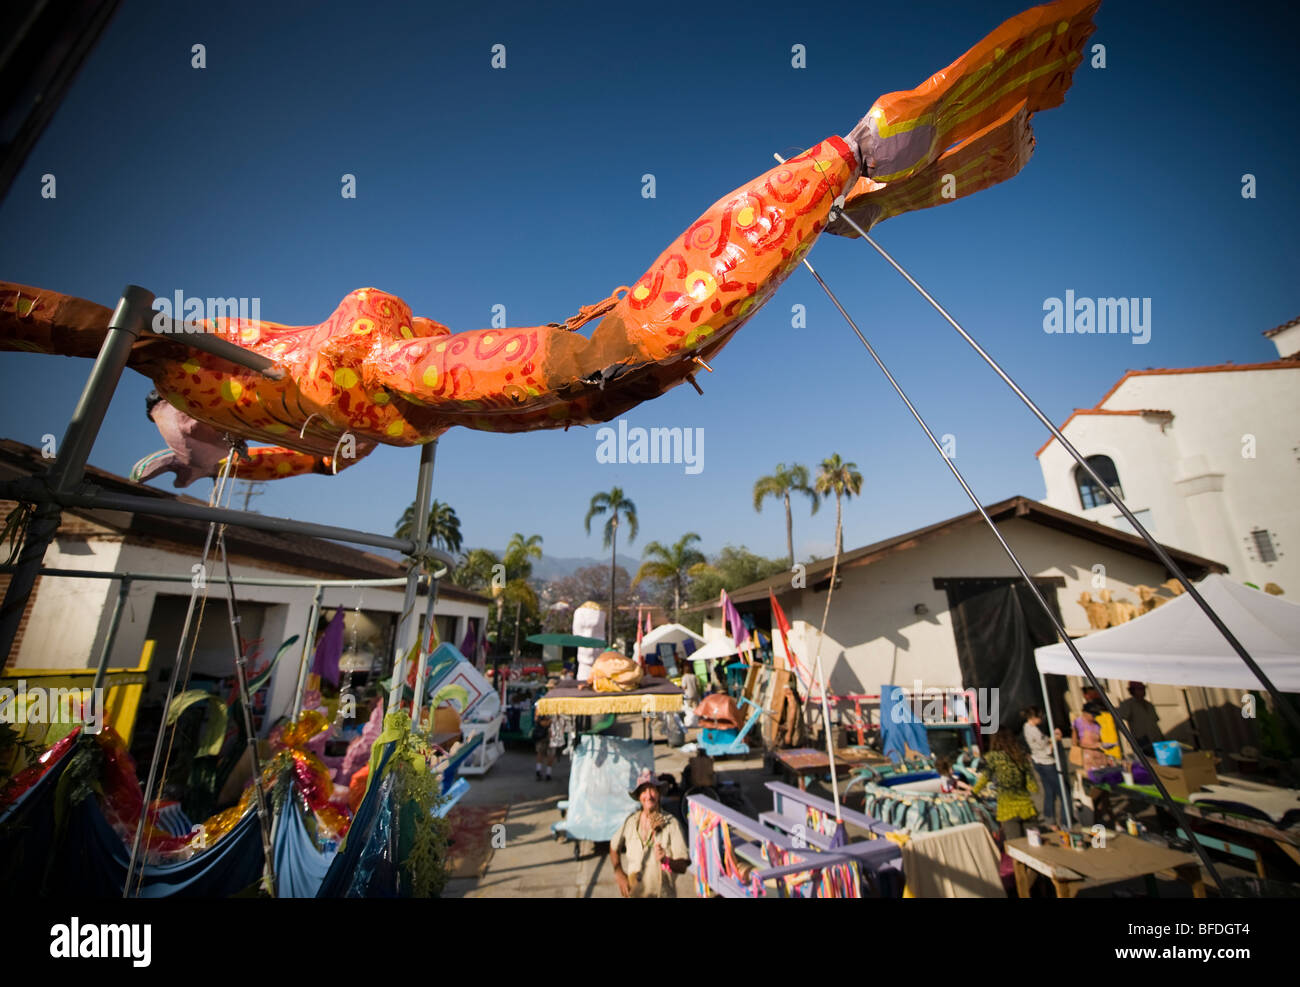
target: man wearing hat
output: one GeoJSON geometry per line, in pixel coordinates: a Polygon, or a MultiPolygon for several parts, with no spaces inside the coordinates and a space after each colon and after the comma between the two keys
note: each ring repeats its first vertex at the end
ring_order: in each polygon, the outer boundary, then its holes
{"type": "Polygon", "coordinates": [[[1159,724],[1157,712],[1153,704],[1146,700],[1146,690],[1143,682],[1132,681],[1127,685],[1131,697],[1117,706],[1116,710],[1122,719],[1128,722],[1131,732],[1144,753],[1152,753],[1152,744],[1165,739],[1159,724]]]}
{"type": "Polygon", "coordinates": [[[625,820],[610,846],[610,858],[615,877],[623,897],[646,898],[676,898],[676,875],[685,872],[690,862],[685,837],[678,820],[661,809],[661,784],[650,769],[642,769],[629,795],[640,804],[640,808],[625,820]]]}

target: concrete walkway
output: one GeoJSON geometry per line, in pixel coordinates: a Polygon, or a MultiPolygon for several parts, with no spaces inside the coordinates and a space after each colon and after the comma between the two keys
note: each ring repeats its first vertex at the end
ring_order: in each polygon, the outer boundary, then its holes
{"type": "MultiPolygon", "coordinates": [[[[607,845],[601,845],[599,854],[592,842],[558,842],[549,827],[561,818],[556,803],[568,797],[569,758],[558,757],[550,783],[535,780],[535,759],[531,751],[516,745],[494,764],[486,776],[467,779],[471,786],[460,805],[509,805],[504,846],[496,850],[482,879],[450,879],[442,895],[447,898],[519,897],[532,898],[616,898],[620,895],[609,865],[607,845]]],[[[756,785],[762,789],[762,755],[749,758],[720,760],[714,763],[720,778],[736,778],[748,791],[756,785]]],[[[660,739],[656,740],[655,771],[680,777],[687,759],[660,739]]],[[[641,737],[639,718],[626,717],[610,733],[641,737]]],[[[690,878],[678,877],[678,895],[692,895],[690,878]]],[[[636,810],[636,803],[628,798],[628,813],[636,810]]]]}

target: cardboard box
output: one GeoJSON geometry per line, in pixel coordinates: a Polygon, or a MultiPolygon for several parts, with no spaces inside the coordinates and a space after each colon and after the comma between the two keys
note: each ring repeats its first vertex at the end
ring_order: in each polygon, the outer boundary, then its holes
{"type": "Polygon", "coordinates": [[[1200,791],[1204,785],[1217,783],[1214,754],[1210,751],[1183,752],[1181,766],[1166,766],[1153,763],[1154,768],[1160,779],[1173,797],[1187,799],[1189,795],[1200,791]]]}

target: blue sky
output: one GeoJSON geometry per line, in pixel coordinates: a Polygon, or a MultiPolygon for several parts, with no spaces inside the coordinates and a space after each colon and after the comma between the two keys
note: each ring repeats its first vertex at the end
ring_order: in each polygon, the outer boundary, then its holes
{"type": "MultiPolygon", "coordinates": [[[[296,325],[323,320],[348,290],[373,285],[403,296],[415,311],[462,330],[486,326],[499,303],[514,326],[559,321],[633,279],[709,204],[790,153],[852,127],[881,93],[915,87],[1024,5],[1018,0],[920,3],[877,14],[760,3],[735,8],[486,3],[468,5],[230,3],[206,7],[135,1],[120,9],[0,208],[0,277],[112,304],[127,282],[164,294],[259,296],[263,318],[296,325]],[[42,174],[57,176],[57,200],[40,198],[42,174]],[[342,174],[357,176],[357,199],[339,196],[342,174]],[[207,69],[190,67],[192,44],[206,45],[207,69]],[[807,68],[791,68],[791,45],[806,45],[807,68]],[[506,69],[490,68],[492,45],[506,45],[506,69]],[[656,199],[641,197],[645,173],[656,176],[656,199]]],[[[1091,406],[1126,369],[1271,360],[1276,350],[1260,333],[1299,314],[1294,43],[1300,18],[1281,4],[1240,13],[1221,3],[1103,2],[1093,42],[1106,45],[1106,68],[1081,67],[1064,106],[1035,117],[1038,152],[1018,178],[968,199],[887,221],[874,234],[973,332],[1059,424],[1075,406],[1091,406]],[[1078,295],[1151,298],[1152,340],[1043,333],[1043,301],[1072,289],[1078,295]],[[1256,176],[1257,199],[1241,197],[1245,173],[1256,176]]],[[[581,523],[591,494],[618,485],[639,505],[642,544],[698,531],[710,553],[729,543],[784,555],[784,522],[777,504],[752,511],[752,482],[783,460],[814,465],[832,452],[859,464],[864,495],[845,509],[845,546],[859,545],[968,510],[966,498],[813,281],[798,271],[702,376],[703,398],[683,386],[627,415],[629,425],[704,428],[704,467],[598,464],[596,428],[507,436],[452,430],[439,443],[434,495],[457,508],[468,544],[502,546],[512,531],[543,534],[550,555],[602,555],[598,533],[586,537],[581,523]],[[807,328],[790,328],[794,304],[807,306],[807,328]]],[[[928,306],[864,244],[824,236],[811,255],[934,428],[955,437],[957,462],[984,501],[1044,493],[1034,454],[1046,433],[928,306]]],[[[281,481],[256,503],[261,511],[388,532],[413,494],[417,451],[383,448],[343,475],[281,481]]],[[[63,431],[90,363],[24,354],[0,354],[0,433],[34,444],[63,431]]],[[[143,411],[149,382],[128,372],[91,460],[119,474],[163,444],[143,411]]],[[[834,513],[795,515],[796,554],[801,558],[832,545],[834,513]]]]}

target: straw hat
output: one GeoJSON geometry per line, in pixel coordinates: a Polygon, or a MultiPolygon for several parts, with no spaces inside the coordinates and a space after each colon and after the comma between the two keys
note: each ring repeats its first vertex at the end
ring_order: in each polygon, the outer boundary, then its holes
{"type": "Polygon", "coordinates": [[[646,768],[641,770],[636,780],[635,786],[629,793],[631,798],[638,801],[640,792],[644,787],[654,787],[659,790],[661,794],[665,785],[654,774],[651,769],[646,768]]]}

